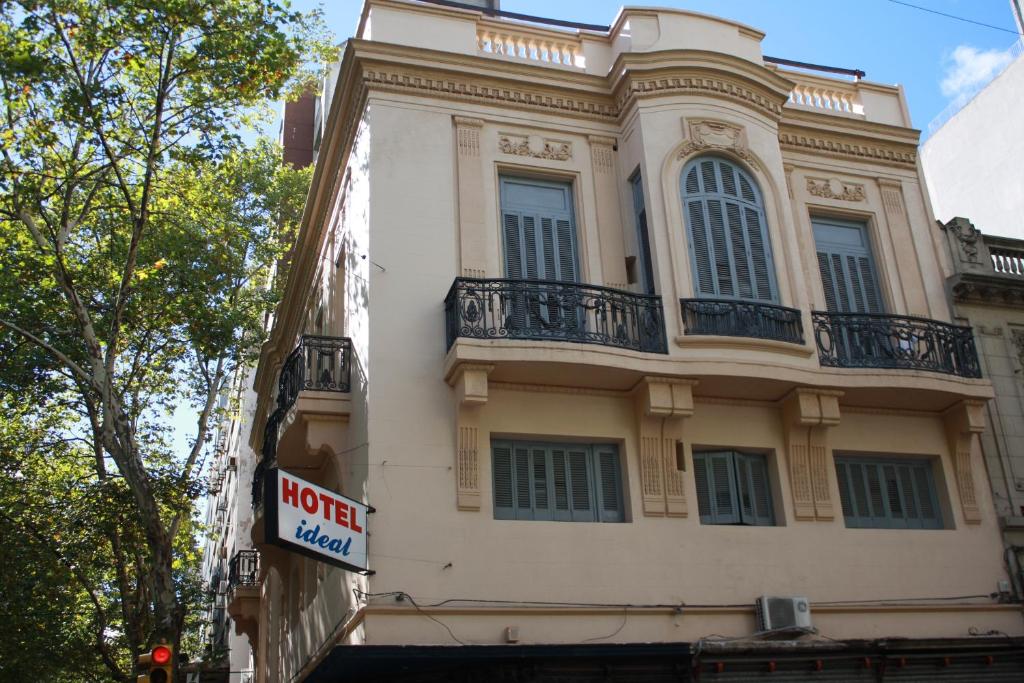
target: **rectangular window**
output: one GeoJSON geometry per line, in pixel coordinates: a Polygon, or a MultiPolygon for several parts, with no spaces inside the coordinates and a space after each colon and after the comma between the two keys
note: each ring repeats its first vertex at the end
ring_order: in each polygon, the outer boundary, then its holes
{"type": "Polygon", "coordinates": [[[761,454],[751,454],[728,450],[694,452],[693,458],[700,519],[702,524],[750,525],[774,526],[774,518],[766,458],[761,454]]]}
{"type": "Polygon", "coordinates": [[[829,218],[813,217],[812,224],[816,246],[818,263],[828,311],[848,313],[883,313],[884,309],[866,224],[829,218]]]}
{"type": "Polygon", "coordinates": [[[546,443],[497,440],[492,442],[492,461],[495,519],[540,520],[586,522],[625,522],[621,468],[617,446],[613,444],[546,443]]]}
{"type": "Polygon", "coordinates": [[[845,522],[848,528],[901,528],[932,529],[943,528],[934,482],[931,463],[927,460],[911,458],[872,458],[837,456],[835,460],[838,483],[845,522]]]}
{"type": "Polygon", "coordinates": [[[642,179],[641,175],[638,170],[630,180],[632,190],[641,272],[641,281],[645,294],[651,295],[655,294],[654,274],[648,229],[642,179]]]}
{"type": "Polygon", "coordinates": [[[571,186],[567,183],[507,177],[501,177],[500,187],[506,277],[512,279],[571,281],[578,281],[575,227],[571,186]]]}

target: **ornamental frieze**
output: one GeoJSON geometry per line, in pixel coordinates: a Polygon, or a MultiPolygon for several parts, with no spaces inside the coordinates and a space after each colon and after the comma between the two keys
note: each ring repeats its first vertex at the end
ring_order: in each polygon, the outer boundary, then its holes
{"type": "Polygon", "coordinates": [[[569,142],[550,139],[542,139],[537,136],[527,136],[503,134],[499,136],[498,148],[502,153],[535,158],[563,161],[570,160],[572,156],[572,146],[569,142]]]}
{"type": "Polygon", "coordinates": [[[813,196],[841,201],[858,202],[865,201],[866,197],[865,189],[863,185],[851,183],[845,183],[835,178],[815,178],[807,177],[807,191],[813,196]]]}

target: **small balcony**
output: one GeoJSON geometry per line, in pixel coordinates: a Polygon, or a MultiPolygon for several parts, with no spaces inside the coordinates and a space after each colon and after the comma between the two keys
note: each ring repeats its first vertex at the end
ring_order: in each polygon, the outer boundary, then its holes
{"type": "Polygon", "coordinates": [[[567,282],[535,280],[456,278],[445,300],[447,347],[451,348],[458,338],[554,341],[601,345],[649,353],[667,354],[667,345],[661,298],[598,286],[567,282]]]}
{"type": "Polygon", "coordinates": [[[255,638],[258,627],[258,620],[260,596],[259,571],[259,553],[255,550],[240,550],[235,553],[230,562],[229,569],[227,611],[235,625],[237,634],[247,633],[252,643],[257,642],[255,638]]]}
{"type": "Polygon", "coordinates": [[[827,367],[852,368],[921,370],[968,378],[981,378],[981,369],[971,328],[918,317],[853,313],[837,313],[814,311],[812,317],[820,364],[827,367]]]}
{"type": "Polygon", "coordinates": [[[332,441],[336,427],[346,421],[350,411],[352,346],[350,338],[304,335],[295,349],[285,360],[281,371],[275,408],[268,417],[265,427],[260,461],[254,474],[253,487],[254,507],[258,506],[257,496],[261,478],[265,469],[278,461],[279,445],[285,444],[291,461],[277,464],[297,466],[317,465],[306,456],[318,453],[324,443],[332,441]],[[300,430],[291,429],[296,423],[305,428],[300,430]],[[299,431],[305,443],[300,443],[299,431]]]}
{"type": "Polygon", "coordinates": [[[771,340],[802,345],[804,341],[801,313],[798,309],[758,302],[703,298],[680,300],[685,335],[710,335],[771,340]]]}

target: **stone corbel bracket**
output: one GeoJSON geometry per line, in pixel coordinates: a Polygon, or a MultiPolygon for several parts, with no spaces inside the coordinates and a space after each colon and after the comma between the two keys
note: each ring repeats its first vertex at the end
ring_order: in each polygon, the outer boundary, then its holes
{"type": "Polygon", "coordinates": [[[839,399],[844,393],[837,391],[802,388],[796,388],[781,401],[787,453],[789,480],[796,520],[832,520],[835,516],[829,472],[833,468],[830,448],[828,442],[828,429],[840,423],[839,399]]]}
{"type": "Polygon", "coordinates": [[[648,516],[686,517],[688,513],[683,476],[677,462],[676,447],[683,438],[683,425],[685,418],[692,416],[694,411],[693,388],[698,383],[694,380],[673,379],[658,377],[644,377],[637,385],[634,397],[637,420],[643,511],[648,516]]]}
{"type": "Polygon", "coordinates": [[[980,524],[982,517],[980,507],[978,503],[972,470],[971,452],[978,441],[976,436],[985,430],[984,410],[985,402],[975,400],[965,400],[956,404],[945,412],[943,416],[951,456],[953,463],[955,477],[965,523],[980,524]]]}
{"type": "Polygon", "coordinates": [[[466,364],[458,367],[450,380],[456,395],[456,456],[455,460],[456,500],[458,510],[479,511],[481,504],[479,477],[479,430],[480,408],[488,402],[488,376],[495,366],[466,364]]]}

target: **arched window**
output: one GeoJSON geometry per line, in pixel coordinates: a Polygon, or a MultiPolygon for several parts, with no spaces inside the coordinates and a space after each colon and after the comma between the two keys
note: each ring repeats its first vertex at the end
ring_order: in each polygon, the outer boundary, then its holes
{"type": "Polygon", "coordinates": [[[696,292],[699,297],[713,297],[774,302],[778,298],[771,250],[760,192],[755,181],[742,169],[724,158],[704,156],[690,161],[681,174],[681,191],[696,292]]]}

